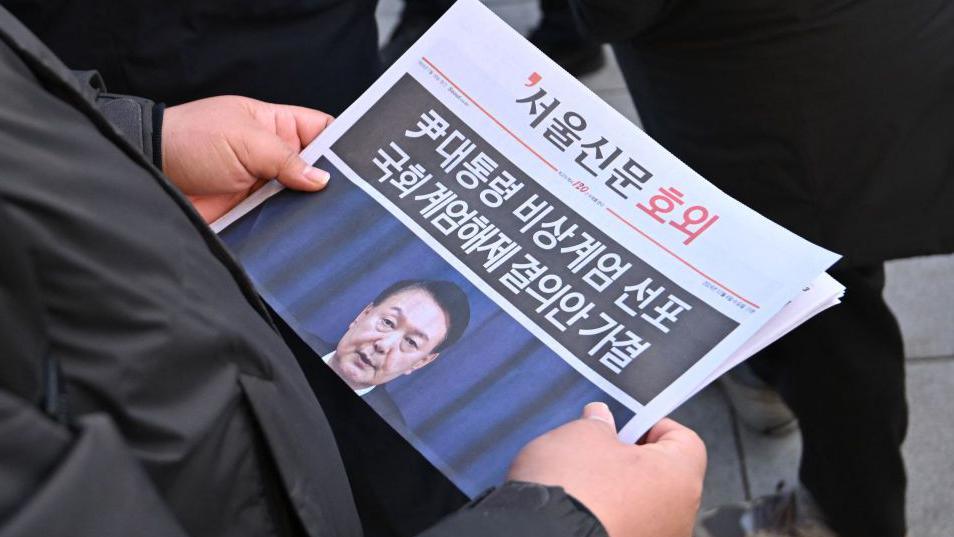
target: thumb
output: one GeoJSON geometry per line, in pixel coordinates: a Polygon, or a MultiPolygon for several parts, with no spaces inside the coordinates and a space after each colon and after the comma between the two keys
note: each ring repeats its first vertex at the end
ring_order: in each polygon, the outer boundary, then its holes
{"type": "Polygon", "coordinates": [[[607,405],[601,402],[591,402],[584,407],[582,415],[582,418],[592,420],[604,422],[611,428],[615,435],[616,431],[615,420],[607,405]]]}
{"type": "Polygon", "coordinates": [[[278,136],[270,132],[262,131],[256,131],[248,141],[246,159],[242,163],[251,175],[261,179],[269,179],[274,178],[287,187],[296,190],[313,191],[323,189],[331,176],[328,172],[311,166],[300,158],[296,150],[290,147],[278,136]]]}

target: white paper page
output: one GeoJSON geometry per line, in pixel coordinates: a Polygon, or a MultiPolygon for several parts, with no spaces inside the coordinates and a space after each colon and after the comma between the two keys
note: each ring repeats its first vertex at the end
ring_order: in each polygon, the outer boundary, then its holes
{"type": "Polygon", "coordinates": [[[808,286],[750,339],[746,342],[692,392],[686,395],[684,402],[729,371],[799,326],[809,319],[825,310],[838,304],[846,288],[827,274],[822,274],[808,286]]]}

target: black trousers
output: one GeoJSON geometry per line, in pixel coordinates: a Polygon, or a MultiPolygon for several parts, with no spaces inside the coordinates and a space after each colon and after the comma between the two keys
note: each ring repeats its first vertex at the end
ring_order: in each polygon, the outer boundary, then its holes
{"type": "Polygon", "coordinates": [[[884,275],[884,266],[834,269],[829,273],[847,287],[843,303],[815,317],[750,360],[753,369],[766,381],[776,387],[799,419],[803,443],[800,480],[814,496],[829,519],[830,526],[843,537],[898,537],[904,535],[906,528],[904,511],[906,479],[901,452],[907,426],[903,347],[898,324],[883,299],[884,275]]]}

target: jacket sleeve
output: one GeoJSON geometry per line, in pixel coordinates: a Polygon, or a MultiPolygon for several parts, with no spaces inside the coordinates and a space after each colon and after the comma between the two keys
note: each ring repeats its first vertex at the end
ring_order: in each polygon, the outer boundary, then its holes
{"type": "Polygon", "coordinates": [[[32,405],[0,389],[0,472],[5,477],[0,498],[0,537],[64,536],[131,537],[186,537],[184,532],[124,443],[110,420],[103,416],[86,416],[69,429],[50,420],[32,405]]]}
{"type": "Polygon", "coordinates": [[[0,342],[0,507],[0,537],[67,536],[130,537],[185,537],[184,532],[119,434],[110,418],[103,415],[89,415],[70,423],[52,417],[40,409],[39,404],[51,383],[41,362],[50,351],[43,327],[38,285],[28,252],[0,205],[0,244],[4,252],[4,262],[0,264],[0,342]]]}
{"type": "Polygon", "coordinates": [[[636,37],[652,26],[667,10],[675,0],[569,0],[575,15],[586,33],[601,41],[610,42],[624,41],[636,37]]]}
{"type": "Polygon", "coordinates": [[[161,133],[164,105],[145,98],[108,93],[102,78],[97,71],[73,71],[74,75],[80,80],[83,90],[94,103],[96,107],[124,137],[129,142],[151,161],[157,168],[162,169],[161,141],[161,133]]]}
{"type": "Polygon", "coordinates": [[[483,537],[491,535],[497,537],[608,537],[605,529],[595,516],[583,505],[559,487],[548,487],[536,484],[511,481],[484,494],[418,536],[423,537],[483,537]]]}

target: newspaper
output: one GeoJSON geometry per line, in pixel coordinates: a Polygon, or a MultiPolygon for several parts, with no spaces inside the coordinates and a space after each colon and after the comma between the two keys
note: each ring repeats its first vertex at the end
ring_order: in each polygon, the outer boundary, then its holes
{"type": "Polygon", "coordinates": [[[265,299],[335,371],[464,492],[472,495],[501,480],[516,451],[532,438],[577,416],[586,401],[605,400],[615,415],[621,440],[633,442],[674,408],[729,369],[839,299],[844,288],[823,272],[839,258],[773,223],[718,190],[584,87],[476,0],[461,0],[363,95],[301,153],[305,160],[333,174],[327,189],[319,194],[301,194],[270,183],[213,226],[243,263],[265,299]],[[420,282],[452,284],[467,300],[443,299],[420,282]],[[418,284],[382,300],[381,292],[400,281],[418,284]]]}

